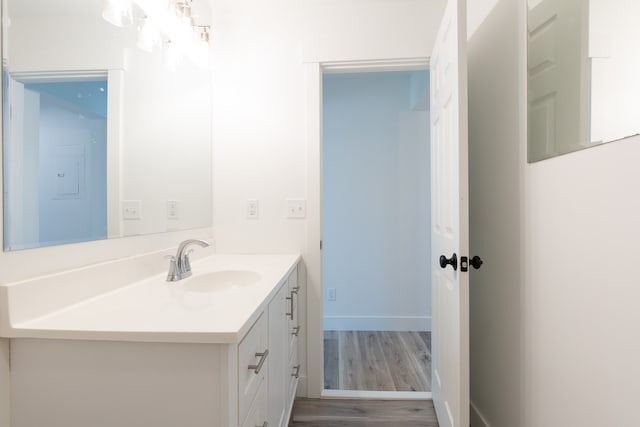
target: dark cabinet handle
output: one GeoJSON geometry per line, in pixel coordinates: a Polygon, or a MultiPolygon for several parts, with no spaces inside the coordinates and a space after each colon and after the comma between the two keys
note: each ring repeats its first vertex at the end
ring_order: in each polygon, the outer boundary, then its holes
{"type": "Polygon", "coordinates": [[[456,270],[457,272],[458,263],[457,256],[455,253],[450,257],[452,258],[447,258],[446,256],[442,255],[440,256],[439,261],[440,267],[444,269],[448,266],[446,265],[451,265],[455,272],[456,270]]]}

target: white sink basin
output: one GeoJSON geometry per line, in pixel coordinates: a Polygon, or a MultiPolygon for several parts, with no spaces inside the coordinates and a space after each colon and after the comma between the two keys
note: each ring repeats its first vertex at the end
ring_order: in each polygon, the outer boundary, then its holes
{"type": "Polygon", "coordinates": [[[182,286],[185,290],[193,292],[216,292],[230,290],[236,288],[240,288],[254,284],[261,279],[261,275],[257,272],[245,270],[223,270],[199,274],[197,274],[178,283],[178,285],[182,286]]]}

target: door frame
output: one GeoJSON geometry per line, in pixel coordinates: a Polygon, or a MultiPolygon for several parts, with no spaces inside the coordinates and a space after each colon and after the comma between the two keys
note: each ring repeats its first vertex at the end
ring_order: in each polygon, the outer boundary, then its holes
{"type": "Polygon", "coordinates": [[[324,389],[323,303],[322,256],[320,245],[322,237],[322,98],[322,78],[326,73],[403,71],[422,70],[429,68],[429,57],[413,57],[411,58],[399,58],[310,62],[304,62],[306,108],[307,152],[307,238],[306,249],[303,255],[307,272],[306,302],[306,374],[304,371],[299,386],[300,392],[310,398],[337,397],[396,398],[431,399],[431,392],[384,392],[336,391],[324,389]]]}

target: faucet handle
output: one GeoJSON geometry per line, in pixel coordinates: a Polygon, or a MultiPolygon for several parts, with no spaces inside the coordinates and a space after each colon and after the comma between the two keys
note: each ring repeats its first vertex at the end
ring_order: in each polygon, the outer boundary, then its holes
{"type": "Polygon", "coordinates": [[[182,272],[185,273],[190,276],[191,274],[191,260],[189,260],[189,256],[193,251],[193,249],[189,249],[185,255],[184,253],[184,258],[182,261],[182,272]]]}
{"type": "Polygon", "coordinates": [[[167,276],[167,281],[174,281],[179,280],[177,268],[177,260],[175,256],[170,255],[166,255],[163,259],[168,259],[170,260],[169,269],[167,276]]]}
{"type": "Polygon", "coordinates": [[[181,274],[182,278],[185,278],[191,276],[192,274],[189,255],[195,250],[191,249],[184,254],[182,259],[181,262],[181,274]]]}

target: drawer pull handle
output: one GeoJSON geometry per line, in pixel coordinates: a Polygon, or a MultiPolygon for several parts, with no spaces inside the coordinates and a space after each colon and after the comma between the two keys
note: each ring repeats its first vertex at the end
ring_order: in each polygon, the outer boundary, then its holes
{"type": "Polygon", "coordinates": [[[294,303],[293,292],[292,292],[290,297],[285,297],[287,298],[285,299],[290,301],[290,312],[287,312],[286,315],[290,317],[291,320],[295,319],[294,318],[294,303]]]}
{"type": "Polygon", "coordinates": [[[260,426],[254,426],[257,427],[268,427],[268,422],[266,421],[260,426]]]}
{"type": "Polygon", "coordinates": [[[300,377],[299,376],[301,365],[299,364],[294,367],[295,372],[291,374],[293,375],[292,376],[296,378],[296,379],[300,377]]]}
{"type": "Polygon", "coordinates": [[[293,329],[292,335],[294,336],[298,336],[299,334],[300,328],[299,324],[297,327],[296,325],[293,329]]]}
{"type": "Polygon", "coordinates": [[[262,368],[265,361],[269,353],[269,349],[264,349],[266,350],[262,353],[255,353],[255,357],[260,357],[260,359],[257,365],[249,365],[248,368],[250,370],[254,370],[254,374],[258,374],[262,368]]]}

